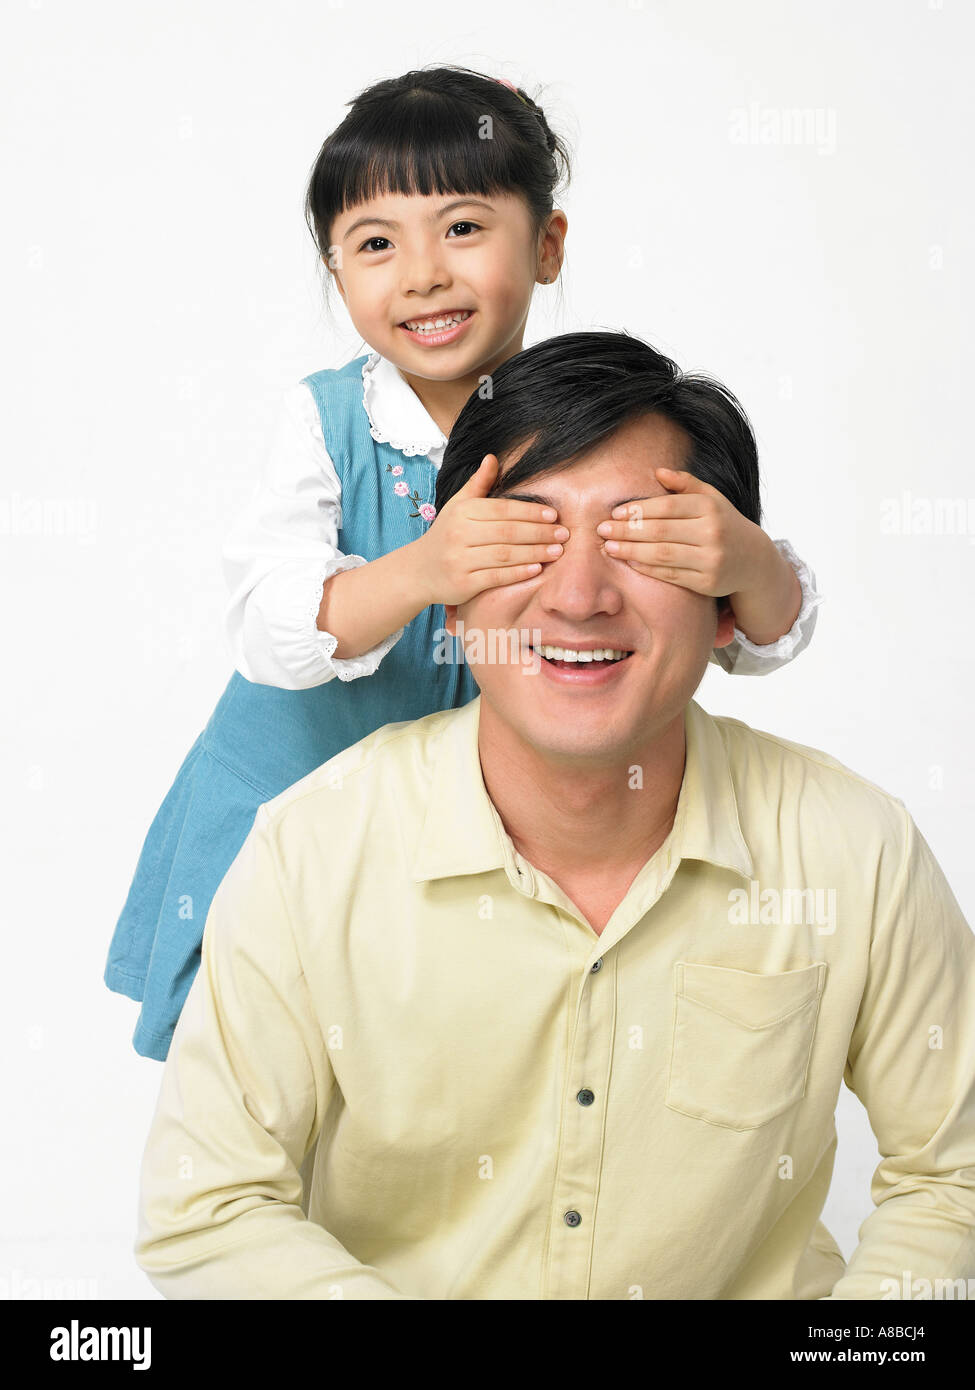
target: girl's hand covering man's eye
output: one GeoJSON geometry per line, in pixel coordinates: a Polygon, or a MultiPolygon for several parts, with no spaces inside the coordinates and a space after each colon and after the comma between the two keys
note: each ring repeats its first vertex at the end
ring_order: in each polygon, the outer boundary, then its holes
{"type": "Polygon", "coordinates": [[[487,454],[465,485],[446,502],[428,531],[415,544],[421,550],[421,575],[429,603],[461,605],[486,589],[536,578],[544,564],[558,557],[570,532],[559,524],[555,509],[526,501],[485,496],[497,479],[499,465],[496,455],[487,454]]]}
{"type": "Polygon", "coordinates": [[[790,631],[802,607],[802,589],[795,571],[762,528],[745,518],[718,490],[685,471],[657,467],[656,478],[669,492],[660,496],[629,502],[614,510],[613,518],[596,526],[608,554],[624,561],[641,574],[686,588],[704,596],[728,597],[737,629],[757,645],[769,645],[790,631]]]}
{"type": "Polygon", "coordinates": [[[601,522],[596,528],[608,553],[627,562],[640,573],[714,597],[733,594],[753,586],[772,543],[762,529],[743,516],[716,488],[684,471],[660,468],[654,470],[660,484],[669,489],[665,495],[635,500],[615,509],[610,520],[601,522]]]}

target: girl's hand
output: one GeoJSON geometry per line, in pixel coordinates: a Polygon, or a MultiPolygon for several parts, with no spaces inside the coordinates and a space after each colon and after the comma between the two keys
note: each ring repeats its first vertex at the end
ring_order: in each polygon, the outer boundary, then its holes
{"type": "Polygon", "coordinates": [[[540,573],[543,563],[559,557],[569,533],[566,527],[557,525],[557,511],[540,504],[485,496],[496,481],[499,465],[496,456],[488,453],[467,483],[445,504],[426,533],[414,544],[418,549],[420,561],[420,580],[430,603],[463,604],[486,589],[529,579],[540,573]]]}
{"type": "Polygon", "coordinates": [[[657,468],[654,473],[668,495],[631,501],[613,511],[614,520],[601,522],[597,527],[608,553],[629,563],[637,572],[684,587],[705,596],[729,596],[739,629],[757,644],[768,644],[790,630],[801,605],[801,589],[796,574],[761,527],[749,521],[718,490],[685,471],[657,468]]]}

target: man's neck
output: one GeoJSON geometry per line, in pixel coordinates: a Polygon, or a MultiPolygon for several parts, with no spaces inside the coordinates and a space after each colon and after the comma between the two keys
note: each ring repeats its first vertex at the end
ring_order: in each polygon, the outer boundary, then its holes
{"type": "Polygon", "coordinates": [[[548,758],[520,739],[508,725],[501,722],[481,699],[478,748],[485,787],[517,851],[536,868],[552,878],[580,910],[598,934],[626,894],[634,878],[668,836],[673,825],[683,779],[686,751],[683,712],[642,747],[630,750],[609,763],[590,763],[548,758]]]}

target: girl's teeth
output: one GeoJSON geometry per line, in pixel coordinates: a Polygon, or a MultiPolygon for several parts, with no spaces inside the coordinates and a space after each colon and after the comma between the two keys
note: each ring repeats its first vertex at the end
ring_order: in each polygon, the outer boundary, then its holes
{"type": "Polygon", "coordinates": [[[470,311],[462,311],[455,314],[433,320],[411,321],[406,321],[406,325],[411,331],[423,333],[438,331],[463,321],[470,316],[470,311]]]}

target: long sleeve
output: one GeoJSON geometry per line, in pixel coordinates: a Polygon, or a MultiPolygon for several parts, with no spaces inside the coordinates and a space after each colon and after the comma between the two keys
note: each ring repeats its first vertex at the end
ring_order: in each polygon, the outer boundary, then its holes
{"type": "Polygon", "coordinates": [[[325,444],[315,404],[308,387],[300,383],[286,392],[263,476],[225,536],[222,565],[230,593],[226,613],[226,631],[236,667],[248,680],[287,689],[307,689],[337,677],[346,681],[373,674],[388,651],[402,635],[402,628],[356,658],[336,659],[337,637],[316,627],[324,582],[334,573],[366,563],[363,556],[343,554],[338,548],[338,532],[341,526],[341,486],[325,444]]]}
{"type": "Polygon", "coordinates": [[[818,608],[824,597],[817,592],[815,575],[804,561],[798,556],[788,540],[781,539],[773,541],[776,547],[792,566],[798,577],[802,594],[801,607],[792,628],[775,642],[765,645],[757,645],[736,627],[732,641],[727,646],[713,650],[709,659],[730,673],[742,675],[763,675],[780,668],[792,660],[808,646],[815,628],[818,608]]]}
{"type": "Polygon", "coordinates": [[[142,1164],[135,1259],[157,1289],[172,1299],[405,1299],[374,1267],[361,1264],[323,1227],[308,1220],[302,1210],[301,1166],[316,1140],[338,1088],[294,939],[262,806],[252,830],[214,897],[205,926],[200,965],[173,1037],[142,1164]]]}
{"type": "Polygon", "coordinates": [[[930,848],[905,811],[904,851],[895,880],[881,909],[871,942],[867,977],[843,1079],[865,1106],[882,1158],[872,1178],[871,1195],[876,1208],[859,1226],[859,1241],[845,1272],[832,1289],[831,1300],[932,1296],[922,1285],[910,1291],[914,1282],[975,1278],[975,939],[930,848]]]}

